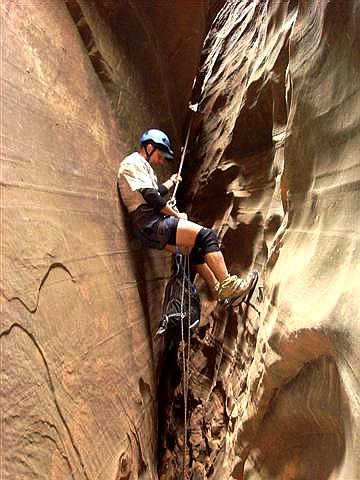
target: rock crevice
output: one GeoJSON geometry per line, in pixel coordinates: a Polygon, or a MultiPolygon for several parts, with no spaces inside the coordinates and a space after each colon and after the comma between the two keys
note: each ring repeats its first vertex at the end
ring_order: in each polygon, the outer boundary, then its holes
{"type": "MultiPolygon", "coordinates": [[[[185,457],[186,479],[286,480],[351,480],[359,477],[359,338],[359,173],[360,9],[358,1],[251,0],[186,2],[153,2],[102,0],[43,0],[21,4],[4,0],[0,12],[4,35],[1,76],[2,124],[1,218],[3,231],[1,255],[1,377],[2,445],[0,462],[5,478],[169,480],[182,478],[185,457]],[[131,235],[129,220],[116,192],[116,176],[119,160],[136,147],[140,133],[152,125],[168,131],[178,156],[189,122],[188,99],[199,106],[194,115],[179,201],[192,218],[217,231],[229,269],[242,275],[255,268],[262,272],[252,307],[227,309],[213,303],[205,286],[197,280],[202,302],[201,326],[190,342],[187,412],[187,438],[184,438],[184,397],[181,349],[153,339],[160,315],[162,297],[172,264],[168,253],[144,250],[131,235]]],[[[169,165],[158,173],[161,182],[176,168],[169,165]]]]}

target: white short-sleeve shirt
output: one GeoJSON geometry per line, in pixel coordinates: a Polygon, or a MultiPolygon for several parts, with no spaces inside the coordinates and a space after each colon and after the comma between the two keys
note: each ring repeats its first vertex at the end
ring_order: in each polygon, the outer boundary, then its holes
{"type": "Polygon", "coordinates": [[[158,191],[158,181],[154,171],[150,165],[138,152],[135,152],[124,158],[120,165],[118,173],[118,183],[121,196],[124,203],[129,212],[133,212],[142,204],[147,204],[139,190],[145,188],[152,188],[158,191]]]}

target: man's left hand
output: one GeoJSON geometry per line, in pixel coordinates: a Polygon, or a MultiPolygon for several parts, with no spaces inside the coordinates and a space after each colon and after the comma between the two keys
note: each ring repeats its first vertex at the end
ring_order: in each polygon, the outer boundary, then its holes
{"type": "Polygon", "coordinates": [[[180,182],[182,181],[182,177],[178,174],[176,173],[172,175],[171,174],[170,180],[174,183],[172,184],[176,184],[177,181],[180,182]]]}

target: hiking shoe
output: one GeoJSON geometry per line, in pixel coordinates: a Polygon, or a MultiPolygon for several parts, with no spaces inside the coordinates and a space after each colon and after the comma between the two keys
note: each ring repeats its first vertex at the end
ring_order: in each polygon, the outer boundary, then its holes
{"type": "Polygon", "coordinates": [[[248,294],[251,289],[253,285],[253,275],[249,275],[248,279],[244,279],[236,275],[230,275],[221,282],[219,282],[215,287],[217,300],[221,302],[227,299],[242,299],[248,294]]]}

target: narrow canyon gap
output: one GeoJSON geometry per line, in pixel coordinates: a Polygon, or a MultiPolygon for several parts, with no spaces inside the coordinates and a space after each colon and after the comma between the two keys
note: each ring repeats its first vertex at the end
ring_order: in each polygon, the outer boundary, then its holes
{"type": "MultiPolygon", "coordinates": [[[[194,480],[355,480],[360,476],[359,397],[359,288],[360,6],[358,0],[286,0],[192,1],[38,0],[31,2],[4,0],[1,5],[1,398],[1,475],[6,479],[172,480],[183,479],[184,420],[180,353],[167,357],[164,340],[153,338],[160,316],[162,295],[173,264],[169,253],[143,249],[132,236],[128,217],[119,199],[115,182],[120,159],[136,148],[141,131],[154,126],[167,130],[179,159],[189,119],[188,102],[199,105],[194,117],[178,203],[193,219],[218,231],[229,270],[245,274],[255,267],[261,274],[253,308],[226,309],[212,301],[205,286],[198,281],[202,302],[201,326],[191,339],[186,478],[194,480]]],[[[158,173],[164,181],[176,167],[170,164],[158,173]]]]}

